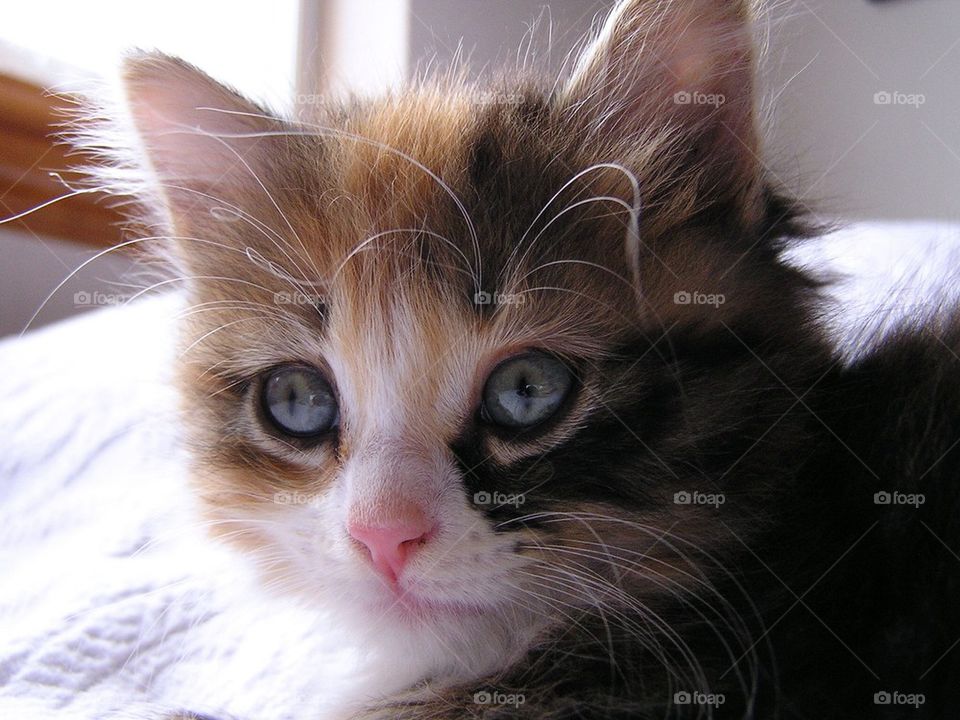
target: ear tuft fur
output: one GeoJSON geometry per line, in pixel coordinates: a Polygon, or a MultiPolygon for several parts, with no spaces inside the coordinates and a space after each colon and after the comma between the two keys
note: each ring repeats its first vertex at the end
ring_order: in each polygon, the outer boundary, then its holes
{"type": "Polygon", "coordinates": [[[711,195],[725,200],[734,197],[747,217],[758,218],[761,200],[758,134],[754,117],[754,67],[750,4],[744,0],[626,0],[613,11],[591,45],[586,49],[558,100],[562,114],[578,131],[600,145],[612,157],[629,160],[639,147],[661,146],[660,154],[668,156],[672,167],[663,169],[674,177],[682,176],[698,182],[700,202],[711,195]]]}

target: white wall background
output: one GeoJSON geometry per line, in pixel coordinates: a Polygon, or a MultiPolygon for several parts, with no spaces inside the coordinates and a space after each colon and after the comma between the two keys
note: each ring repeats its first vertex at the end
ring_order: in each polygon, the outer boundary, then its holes
{"type": "Polygon", "coordinates": [[[85,262],[95,256],[99,251],[74,243],[37,237],[24,233],[0,229],[0,337],[20,333],[35,314],[29,328],[35,328],[65,317],[111,303],[123,302],[135,292],[124,278],[133,270],[129,258],[113,253],[100,257],[75,274],[44,304],[45,299],[55,288],[85,262]]]}
{"type": "Polygon", "coordinates": [[[431,60],[441,67],[450,62],[461,47],[463,56],[467,58],[474,78],[491,69],[516,66],[519,47],[525,52],[531,36],[530,52],[555,72],[560,70],[565,58],[590,28],[594,19],[602,18],[614,3],[609,0],[469,0],[457,2],[446,0],[410,0],[410,37],[411,67],[421,66],[431,60]]]}
{"type": "Polygon", "coordinates": [[[111,75],[124,54],[131,49],[158,50],[183,57],[218,78],[259,99],[281,106],[289,101],[295,76],[298,0],[164,0],[160,2],[130,2],[126,0],[92,0],[70,3],[57,0],[3,3],[3,20],[0,26],[0,67],[45,83],[50,80],[50,63],[56,63],[55,85],[70,90],[85,87],[85,78],[111,75]],[[5,62],[10,51],[17,52],[15,63],[5,62]]]}
{"type": "MultiPolygon", "coordinates": [[[[877,4],[861,0],[767,0],[771,8],[757,29],[761,39],[767,38],[768,51],[761,60],[761,110],[766,127],[770,171],[817,212],[847,219],[960,219],[960,9],[959,0],[894,0],[877,4]],[[875,105],[873,96],[879,92],[923,95],[922,105],[875,105]]],[[[610,0],[552,0],[546,13],[544,0],[411,0],[410,45],[412,66],[436,56],[441,64],[452,57],[460,39],[473,67],[495,67],[512,62],[530,21],[538,17],[553,24],[552,35],[543,21],[533,44],[555,70],[579,37],[589,30],[592,19],[615,4],[610,0]]]]}
{"type": "MultiPolygon", "coordinates": [[[[203,0],[165,0],[161,2],[129,2],[125,0],[89,0],[77,4],[56,0],[32,0],[28,2],[4,3],[0,35],[0,70],[58,90],[84,90],[100,82],[96,79],[113,75],[124,52],[132,48],[157,49],[184,57],[217,77],[278,108],[290,105],[296,74],[298,0],[203,0]]],[[[84,247],[48,239],[41,240],[0,227],[0,337],[18,332],[60,281],[96,251],[84,247]]],[[[105,301],[116,301],[119,293],[131,294],[131,288],[116,284],[130,268],[130,262],[117,253],[98,260],[54,294],[32,324],[34,328],[95,306],[74,303],[74,294],[82,292],[105,301]]]]}
{"type": "Polygon", "coordinates": [[[876,4],[860,0],[789,0],[778,14],[793,16],[773,25],[779,30],[771,39],[765,77],[768,97],[782,91],[772,116],[769,149],[773,168],[815,206],[846,218],[914,219],[929,218],[960,221],[960,3],[955,0],[898,0],[876,4]],[[874,95],[880,92],[922,96],[922,104],[875,105],[874,95]]]}

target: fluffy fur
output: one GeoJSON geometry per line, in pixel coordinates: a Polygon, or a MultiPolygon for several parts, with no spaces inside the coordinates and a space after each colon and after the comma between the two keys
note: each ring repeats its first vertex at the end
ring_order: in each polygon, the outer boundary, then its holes
{"type": "Polygon", "coordinates": [[[77,137],[104,160],[97,182],[137,198],[137,218],[152,236],[164,236],[192,303],[183,323],[180,380],[196,485],[216,533],[260,564],[270,585],[339,610],[371,652],[396,670],[348,714],[360,718],[510,718],[868,717],[879,711],[875,691],[924,692],[924,717],[953,717],[960,655],[947,650],[960,629],[955,603],[958,568],[942,546],[959,548],[956,479],[957,332],[948,328],[904,336],[845,368],[817,329],[817,281],[780,262],[785,243],[812,231],[764,173],[753,107],[750,7],[742,0],[626,0],[618,6],[561,88],[503,85],[505,102],[478,102],[477,89],[427,81],[391,97],[301,108],[295,121],[271,114],[180,61],[161,55],[134,55],[124,69],[133,147],[93,121],[77,137]],[[488,371],[502,359],[530,347],[563,359],[576,374],[576,389],[559,414],[533,432],[508,433],[488,427],[477,414],[488,371]],[[289,362],[312,364],[328,377],[340,403],[342,424],[334,440],[308,444],[269,429],[257,400],[264,371],[289,362]],[[348,517],[414,501],[440,522],[409,563],[399,596],[386,589],[344,527],[348,517]],[[927,493],[921,509],[876,506],[872,495],[882,489],[927,493]],[[523,504],[477,505],[473,496],[484,491],[523,497],[523,504]]]}

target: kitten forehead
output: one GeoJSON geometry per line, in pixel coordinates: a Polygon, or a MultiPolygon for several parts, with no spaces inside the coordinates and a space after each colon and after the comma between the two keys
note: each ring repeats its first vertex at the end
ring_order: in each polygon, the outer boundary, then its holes
{"type": "Polygon", "coordinates": [[[426,91],[374,104],[353,116],[338,139],[339,148],[334,164],[338,166],[339,187],[363,202],[372,225],[385,228],[418,227],[425,221],[424,214],[432,205],[449,203],[454,193],[450,186],[460,186],[464,170],[462,150],[463,138],[469,136],[472,119],[467,98],[454,96],[444,98],[426,91]]]}

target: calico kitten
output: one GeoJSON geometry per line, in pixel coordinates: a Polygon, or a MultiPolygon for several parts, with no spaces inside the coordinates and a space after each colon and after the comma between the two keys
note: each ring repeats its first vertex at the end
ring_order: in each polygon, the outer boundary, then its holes
{"type": "Polygon", "coordinates": [[[354,718],[955,718],[960,698],[960,559],[958,329],[948,322],[895,337],[851,366],[842,365],[818,327],[820,283],[781,261],[781,250],[813,229],[765,174],[754,116],[753,55],[748,0],[623,0],[561,87],[503,83],[492,90],[512,102],[477,103],[477,88],[427,82],[385,99],[302,107],[294,120],[275,116],[181,61],[154,53],[131,57],[124,82],[138,146],[86,143],[107,158],[97,180],[139,199],[140,221],[168,241],[193,306],[184,323],[180,378],[197,492],[222,535],[264,568],[267,580],[337,613],[390,668],[369,698],[344,712],[354,718]]]}

